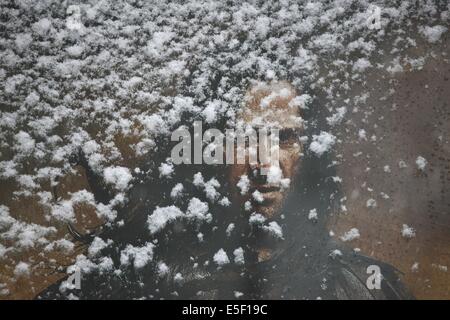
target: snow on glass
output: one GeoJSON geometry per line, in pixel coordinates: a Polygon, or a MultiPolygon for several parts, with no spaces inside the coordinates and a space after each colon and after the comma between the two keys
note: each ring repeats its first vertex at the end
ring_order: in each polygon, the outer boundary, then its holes
{"type": "MultiPolygon", "coordinates": [[[[53,223],[76,221],[74,207],[81,203],[93,206],[98,217],[110,223],[117,222],[117,210],[126,203],[128,191],[138,170],[123,162],[127,152],[136,157],[151,157],[160,150],[157,142],[160,137],[169,137],[173,129],[200,118],[210,125],[225,119],[233,127],[248,86],[254,80],[269,81],[288,78],[301,93],[293,103],[310,108],[317,92],[325,93],[330,103],[329,132],[318,130],[302,141],[311,141],[307,150],[320,157],[340,142],[332,131],[352,109],[333,102],[340,93],[336,88],[346,91],[351,82],[345,75],[351,68],[355,81],[364,81],[365,73],[376,67],[395,74],[407,61],[403,51],[420,37],[432,44],[439,43],[448,29],[449,10],[443,10],[430,1],[408,2],[378,1],[376,8],[365,1],[285,1],[258,5],[238,1],[214,2],[207,1],[159,3],[140,2],[136,6],[125,1],[103,1],[66,6],[49,1],[31,2],[20,0],[13,7],[2,1],[1,8],[5,23],[0,46],[0,97],[2,104],[0,115],[0,180],[17,182],[16,196],[37,197],[48,224],[27,221],[5,204],[0,205],[0,260],[35,247],[49,251],[60,249],[70,253],[75,245],[59,234],[53,223]],[[68,199],[55,199],[47,186],[57,187],[60,179],[73,170],[70,158],[81,150],[89,166],[116,193],[112,200],[106,204],[96,202],[92,194],[86,190],[71,194],[68,199]],[[373,58],[383,50],[379,44],[395,34],[396,55],[382,65],[373,58]],[[411,35],[407,34],[413,20],[423,21],[411,35]],[[118,137],[131,138],[126,152],[118,137]]],[[[209,223],[211,219],[208,203],[196,198],[188,198],[188,208],[184,211],[174,205],[150,208],[147,225],[150,234],[161,232],[168,223],[179,218],[209,223]]],[[[122,250],[121,264],[141,268],[153,259],[155,244],[149,243],[139,247],[129,246],[122,250]]],[[[89,258],[80,253],[74,264],[85,270],[110,267],[110,261],[101,256],[101,250],[111,243],[97,240],[88,249],[89,258]]],[[[11,268],[16,277],[28,276],[32,271],[29,262],[19,261],[11,268]]],[[[218,199],[216,182],[197,181],[208,195],[208,201],[218,199]]],[[[178,159],[155,165],[162,178],[173,177],[173,165],[178,159]]],[[[283,237],[281,225],[274,221],[264,228],[279,239],[283,237]]],[[[183,197],[185,187],[175,182],[170,196],[174,201],[183,197]]],[[[227,253],[219,251],[213,259],[219,266],[230,262],[227,253]]],[[[249,192],[248,177],[242,176],[238,186],[243,193],[249,192]]],[[[403,237],[414,237],[414,230],[405,225],[402,230],[403,237]]],[[[427,161],[419,156],[416,161],[419,170],[426,170],[427,161]]],[[[241,249],[233,252],[236,264],[243,261],[241,249]]],[[[249,223],[263,223],[263,217],[253,214],[249,223]]],[[[280,173],[273,168],[269,179],[279,180],[280,173]]],[[[344,239],[357,239],[357,232],[353,229],[344,239]]],[[[366,131],[362,128],[357,135],[366,141],[366,131]]],[[[165,265],[160,263],[159,274],[167,273],[165,265]]],[[[375,207],[376,201],[370,198],[366,206],[375,207]]],[[[224,196],[220,202],[225,206],[231,205],[224,196]]],[[[418,57],[416,66],[423,64],[424,57],[418,57]]],[[[317,219],[317,213],[310,212],[309,219],[317,219]]],[[[252,210],[248,202],[245,209],[252,210]]]]}

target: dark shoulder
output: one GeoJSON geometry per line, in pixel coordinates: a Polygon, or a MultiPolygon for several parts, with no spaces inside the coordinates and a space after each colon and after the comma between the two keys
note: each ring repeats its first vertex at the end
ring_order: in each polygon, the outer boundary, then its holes
{"type": "Polygon", "coordinates": [[[401,280],[399,271],[392,266],[388,264],[366,256],[351,252],[349,252],[333,259],[333,269],[336,299],[393,300],[403,300],[414,299],[413,295],[408,290],[401,280]]]}

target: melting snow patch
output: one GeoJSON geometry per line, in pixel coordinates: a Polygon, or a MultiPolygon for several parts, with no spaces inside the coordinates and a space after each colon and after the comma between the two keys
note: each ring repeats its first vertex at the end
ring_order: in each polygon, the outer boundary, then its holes
{"type": "Polygon", "coordinates": [[[433,27],[426,26],[419,29],[421,34],[426,38],[428,42],[433,43],[435,43],[439,41],[443,33],[447,31],[447,27],[439,25],[437,25],[433,27]]]}
{"type": "Polygon", "coordinates": [[[163,277],[168,274],[170,270],[168,266],[163,262],[159,262],[157,272],[159,277],[163,277]]]}
{"type": "Polygon", "coordinates": [[[257,190],[255,190],[252,195],[253,198],[256,202],[261,203],[264,201],[264,198],[262,194],[257,190]]]}
{"type": "Polygon", "coordinates": [[[174,171],[174,167],[172,163],[161,163],[160,168],[159,166],[160,177],[170,177],[174,171]]]}
{"type": "Polygon", "coordinates": [[[27,133],[23,131],[20,131],[19,133],[15,135],[16,144],[15,144],[14,148],[23,155],[27,155],[31,153],[34,150],[35,146],[35,140],[27,133]]]}
{"type": "Polygon", "coordinates": [[[372,66],[369,60],[368,60],[364,58],[360,58],[354,63],[353,67],[353,71],[358,72],[363,72],[368,68],[372,66]]]}
{"type": "Polygon", "coordinates": [[[263,224],[266,220],[266,218],[262,215],[258,213],[253,213],[250,215],[249,222],[252,225],[258,225],[263,224]]]}
{"type": "Polygon", "coordinates": [[[311,209],[308,214],[308,219],[310,220],[317,221],[318,217],[317,211],[314,207],[314,209],[311,209]]]}
{"type": "Polygon", "coordinates": [[[245,263],[244,256],[244,252],[241,246],[233,251],[234,258],[234,262],[239,265],[243,265],[245,263]]]}
{"type": "Polygon", "coordinates": [[[14,271],[14,275],[18,277],[30,276],[30,265],[24,262],[19,262],[15,267],[14,271]]]}
{"type": "Polygon", "coordinates": [[[366,203],[367,208],[373,208],[377,207],[377,203],[376,200],[371,198],[372,199],[368,199],[366,203]]]}
{"type": "Polygon", "coordinates": [[[112,240],[109,240],[106,242],[102,239],[98,237],[95,237],[88,249],[88,253],[89,257],[94,257],[98,255],[103,249],[112,244],[112,240]]]}
{"type": "Polygon", "coordinates": [[[0,245],[0,260],[4,258],[6,253],[8,252],[6,251],[8,251],[6,247],[1,244],[0,245]]]}
{"type": "Polygon", "coordinates": [[[186,216],[193,219],[198,221],[202,221],[211,222],[212,218],[212,214],[208,213],[209,208],[208,203],[204,202],[203,202],[197,198],[193,197],[190,201],[187,209],[186,216]]]}
{"type": "Polygon", "coordinates": [[[438,269],[439,271],[446,272],[448,271],[448,267],[446,265],[434,264],[433,262],[432,267],[433,267],[438,269]]]}
{"type": "Polygon", "coordinates": [[[219,192],[215,189],[220,187],[220,184],[217,179],[213,178],[204,184],[204,189],[206,196],[210,201],[214,201],[220,196],[219,192]]]}
{"type": "Polygon", "coordinates": [[[149,216],[147,220],[148,228],[151,234],[155,234],[157,232],[161,230],[170,222],[184,215],[182,211],[178,207],[171,205],[173,206],[162,207],[158,207],[153,211],[152,215],[149,216]]]}
{"type": "Polygon", "coordinates": [[[174,282],[179,284],[183,284],[182,283],[184,280],[184,278],[182,274],[180,273],[176,273],[174,277],[174,282]]]}
{"type": "Polygon", "coordinates": [[[273,221],[269,223],[268,226],[263,226],[263,230],[267,231],[268,232],[273,236],[276,238],[283,239],[283,234],[281,226],[277,223],[277,222],[273,221]]]}
{"type": "Polygon", "coordinates": [[[193,184],[198,187],[204,185],[204,180],[201,172],[197,172],[199,173],[194,174],[193,180],[193,184]]]}
{"type": "Polygon", "coordinates": [[[131,245],[127,245],[127,247],[121,252],[120,261],[121,265],[129,265],[133,260],[133,264],[136,269],[142,268],[150,262],[153,258],[153,252],[154,246],[152,243],[148,243],[141,247],[135,247],[131,245]]]}
{"type": "Polygon", "coordinates": [[[329,255],[330,257],[334,259],[334,258],[341,257],[343,255],[341,251],[338,249],[336,249],[332,251],[329,255]]]}
{"type": "Polygon", "coordinates": [[[249,189],[250,185],[250,181],[247,175],[242,175],[240,178],[240,179],[237,184],[237,186],[241,191],[241,195],[243,195],[247,193],[249,189]]]}
{"type": "Polygon", "coordinates": [[[365,130],[364,129],[360,129],[358,132],[358,136],[360,140],[367,140],[367,135],[365,130]]]}
{"type": "Polygon", "coordinates": [[[226,253],[223,249],[220,249],[213,257],[213,261],[220,267],[222,266],[230,263],[230,261],[226,253]]]}
{"type": "Polygon", "coordinates": [[[225,207],[229,207],[231,204],[230,200],[226,197],[223,197],[219,202],[220,205],[225,207]]]}
{"type": "Polygon", "coordinates": [[[347,111],[347,108],[345,107],[341,107],[336,109],[336,113],[331,116],[326,118],[327,121],[330,126],[334,126],[340,123],[343,119],[347,111]]]}
{"type": "Polygon", "coordinates": [[[184,188],[182,183],[177,183],[172,189],[170,195],[172,199],[178,199],[182,194],[184,188]]]}
{"type": "Polygon", "coordinates": [[[230,223],[227,227],[226,230],[226,234],[228,237],[231,236],[232,231],[235,229],[235,225],[234,223],[230,223]]]}
{"type": "Polygon", "coordinates": [[[282,178],[282,171],[280,167],[278,166],[271,166],[268,171],[267,174],[267,183],[277,185],[279,184],[282,178]]]}
{"type": "Polygon", "coordinates": [[[319,135],[313,135],[313,140],[308,148],[313,152],[319,157],[326,152],[328,152],[336,142],[336,137],[333,135],[327,132],[322,131],[319,135]]]}
{"type": "Polygon", "coordinates": [[[116,167],[109,167],[105,168],[103,174],[104,174],[104,178],[106,183],[114,185],[114,186],[117,190],[124,191],[128,189],[129,187],[129,183],[132,179],[132,176],[129,169],[124,167],[118,167],[120,166],[116,167]]]}
{"type": "Polygon", "coordinates": [[[416,234],[414,229],[405,224],[403,224],[401,233],[404,238],[411,238],[415,237],[416,234]]]}
{"type": "Polygon", "coordinates": [[[358,229],[356,228],[352,228],[341,237],[340,238],[341,240],[345,242],[355,240],[360,238],[360,234],[358,229]]]}
{"type": "Polygon", "coordinates": [[[421,156],[418,156],[416,160],[416,162],[418,169],[423,171],[425,168],[427,164],[428,163],[426,159],[421,156]]]}

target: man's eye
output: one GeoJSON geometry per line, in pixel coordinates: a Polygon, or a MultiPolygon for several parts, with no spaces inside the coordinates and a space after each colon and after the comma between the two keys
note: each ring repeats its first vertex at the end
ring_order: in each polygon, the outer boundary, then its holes
{"type": "Polygon", "coordinates": [[[279,132],[279,138],[281,143],[286,142],[288,142],[294,140],[298,137],[298,134],[296,130],[294,129],[284,129],[279,132]]]}

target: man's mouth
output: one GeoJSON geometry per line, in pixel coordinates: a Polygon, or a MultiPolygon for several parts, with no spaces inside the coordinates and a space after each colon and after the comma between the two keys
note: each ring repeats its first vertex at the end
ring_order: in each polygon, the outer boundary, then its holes
{"type": "Polygon", "coordinates": [[[257,200],[254,195],[252,201],[255,207],[265,207],[270,206],[280,198],[280,195],[282,191],[282,189],[278,186],[271,185],[267,184],[262,184],[264,185],[255,185],[250,189],[252,196],[255,191],[257,191],[261,194],[259,195],[262,196],[263,200],[257,200]]]}
{"type": "Polygon", "coordinates": [[[271,185],[258,185],[253,188],[253,191],[257,190],[262,193],[265,193],[276,192],[280,191],[280,187],[271,185]]]}

